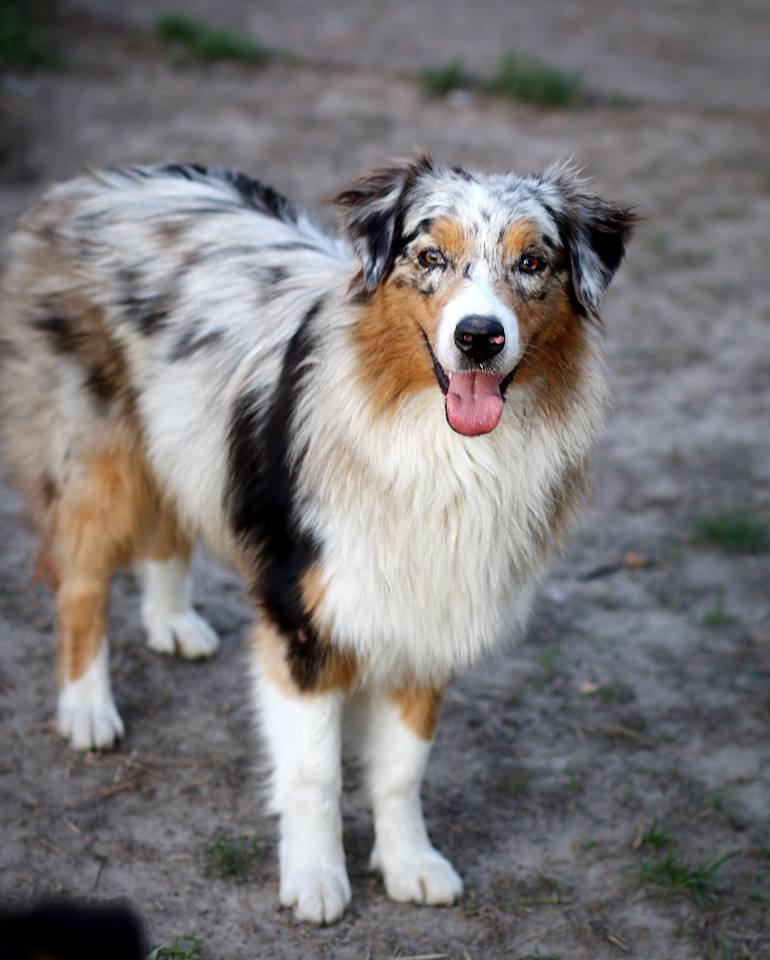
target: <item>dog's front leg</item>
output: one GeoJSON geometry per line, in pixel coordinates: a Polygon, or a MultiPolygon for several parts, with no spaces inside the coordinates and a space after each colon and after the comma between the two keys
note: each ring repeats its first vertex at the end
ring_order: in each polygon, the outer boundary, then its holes
{"type": "Polygon", "coordinates": [[[343,689],[324,686],[321,690],[303,692],[293,682],[281,649],[283,642],[268,626],[258,630],[255,681],[255,693],[260,720],[272,767],[270,806],[280,821],[280,901],[284,907],[293,907],[297,919],[318,923],[331,923],[341,916],[351,897],[343,850],[340,803],[341,785],[341,719],[344,695],[343,689]]]}
{"type": "Polygon", "coordinates": [[[371,867],[382,872],[388,895],[395,900],[420,902],[430,904],[451,904],[462,893],[462,881],[450,863],[432,846],[424,823],[420,795],[421,784],[431,745],[443,691],[432,687],[412,687],[389,693],[372,693],[368,703],[364,732],[363,751],[375,824],[375,842],[371,858],[371,867]]]}

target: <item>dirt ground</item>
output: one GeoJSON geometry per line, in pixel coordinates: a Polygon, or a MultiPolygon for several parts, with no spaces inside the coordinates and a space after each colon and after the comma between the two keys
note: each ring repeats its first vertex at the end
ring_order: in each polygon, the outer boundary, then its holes
{"type": "Polygon", "coordinates": [[[770,20],[764,0],[720,4],[695,0],[624,5],[603,0],[514,5],[502,0],[434,4],[224,0],[186,4],[188,10],[295,54],[258,67],[177,65],[151,34],[158,5],[141,0],[123,6],[90,0],[67,8],[59,31],[68,66],[57,72],[5,75],[0,88],[0,231],[3,236],[46,183],[91,165],[172,159],[237,165],[312,206],[370,165],[423,144],[445,162],[526,171],[570,155],[586,167],[601,194],[637,205],[646,217],[605,303],[607,361],[616,403],[601,448],[595,504],[581,532],[544,586],[527,634],[510,650],[456,679],[447,698],[424,793],[431,834],[465,877],[467,895],[454,908],[436,909],[392,904],[366,868],[371,826],[354,768],[348,772],[345,833],[354,898],[349,914],[335,927],[314,930],[278,910],[274,823],[261,810],[257,744],[247,698],[243,634],[250,617],[237,579],[202,556],[197,560],[197,604],[224,639],[220,654],[207,665],[160,658],[144,647],[134,582],[126,575],[115,582],[111,624],[114,686],[128,736],[115,753],[78,756],[54,735],[53,610],[48,589],[29,581],[34,544],[20,497],[3,478],[0,494],[0,897],[25,899],[56,892],[95,898],[127,897],[144,916],[153,946],[186,934],[200,939],[203,960],[287,958],[360,960],[433,955],[450,960],[635,957],[650,960],[770,958],[770,588],[767,550],[732,552],[729,532],[695,543],[698,520],[735,507],[756,528],[770,515],[770,57],[770,20]],[[428,100],[413,75],[418,68],[460,57],[473,72],[489,72],[506,45],[581,71],[593,98],[575,109],[551,111],[472,93],[428,100]]]}

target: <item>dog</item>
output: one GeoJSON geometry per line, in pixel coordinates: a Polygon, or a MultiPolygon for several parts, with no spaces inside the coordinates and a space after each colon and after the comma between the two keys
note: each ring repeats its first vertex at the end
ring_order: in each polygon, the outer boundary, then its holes
{"type": "Polygon", "coordinates": [[[368,173],[337,196],[347,239],[332,237],[272,188],[230,169],[189,164],[111,168],[53,187],[12,236],[2,298],[3,410],[7,448],[42,534],[41,563],[55,585],[59,636],[58,730],[78,749],[109,748],[124,732],[110,686],[105,621],[110,574],[123,564],[139,563],[143,580],[142,617],[151,649],[196,658],[213,654],[218,637],[192,606],[187,565],[198,538],[242,572],[260,614],[250,648],[256,707],[271,764],[270,807],[280,818],[280,901],[300,919],[320,923],[339,919],[350,899],[340,815],[342,719],[364,763],[376,830],[371,862],[395,900],[449,905],[463,890],[458,873],[430,842],[421,811],[420,788],[444,690],[453,672],[521,631],[548,559],[570,528],[585,492],[606,396],[598,338],[600,299],[621,261],[636,214],[592,195],[572,168],[556,165],[537,175],[489,174],[442,166],[423,153],[368,173]]]}

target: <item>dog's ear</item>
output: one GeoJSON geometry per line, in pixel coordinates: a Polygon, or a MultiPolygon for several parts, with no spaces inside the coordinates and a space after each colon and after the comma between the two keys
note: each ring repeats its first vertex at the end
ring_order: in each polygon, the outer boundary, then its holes
{"type": "Polygon", "coordinates": [[[641,218],[634,210],[602,199],[585,191],[585,183],[574,169],[568,166],[559,166],[548,169],[543,178],[545,183],[556,188],[561,201],[553,209],[561,235],[562,242],[570,257],[573,288],[577,304],[591,316],[597,317],[602,296],[623,259],[626,244],[635,225],[641,218]]]}
{"type": "Polygon", "coordinates": [[[387,166],[373,170],[356,181],[334,198],[333,202],[344,209],[347,234],[354,249],[362,264],[362,285],[367,292],[372,292],[386,276],[393,264],[398,248],[410,189],[420,174],[434,169],[433,162],[427,154],[421,154],[413,161],[395,161],[387,166]]]}

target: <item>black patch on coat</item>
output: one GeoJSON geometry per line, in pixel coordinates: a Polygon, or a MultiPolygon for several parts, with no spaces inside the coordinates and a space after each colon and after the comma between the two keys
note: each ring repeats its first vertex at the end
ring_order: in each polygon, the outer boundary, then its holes
{"type": "Polygon", "coordinates": [[[116,395],[116,386],[106,373],[95,365],[88,369],[84,383],[93,400],[100,406],[104,407],[112,402],[116,395]]]}
{"type": "Polygon", "coordinates": [[[124,318],[144,336],[151,336],[165,327],[170,309],[169,298],[167,294],[152,295],[141,293],[141,276],[137,268],[125,267],[117,271],[118,282],[123,293],[117,302],[122,311],[124,318]]]}
{"type": "MultiPolygon", "coordinates": [[[[73,354],[77,352],[82,340],[78,332],[72,326],[70,320],[59,313],[46,312],[32,321],[32,327],[44,334],[52,351],[59,355],[73,354]]],[[[43,309],[47,309],[44,304],[43,309]]]]}
{"type": "Polygon", "coordinates": [[[268,286],[273,286],[281,284],[288,280],[290,275],[288,270],[284,267],[280,265],[274,265],[264,269],[263,282],[268,286]]]}
{"type": "Polygon", "coordinates": [[[261,302],[267,303],[280,296],[283,291],[281,286],[292,276],[285,267],[280,265],[273,265],[258,268],[256,275],[260,298],[261,302]]]}
{"type": "Polygon", "coordinates": [[[259,570],[253,591],[270,620],[286,639],[288,656],[295,682],[304,689],[309,688],[323,665],[323,647],[303,607],[300,583],[302,577],[319,555],[320,547],[312,535],[300,527],[295,503],[298,465],[289,461],[290,435],[306,366],[314,345],[313,322],[325,302],[322,297],[308,310],[285,350],[282,370],[268,410],[264,411],[264,398],[257,388],[241,396],[234,405],[229,428],[228,483],[228,509],[233,530],[240,542],[253,554],[259,570]]]}
{"type": "Polygon", "coordinates": [[[288,199],[273,188],[257,180],[251,178],[239,171],[223,167],[208,167],[197,164],[185,164],[173,163],[157,168],[159,173],[175,176],[191,181],[204,181],[219,180],[234,187],[242,204],[259,212],[293,224],[297,222],[297,210],[288,199]]]}
{"type": "Polygon", "coordinates": [[[292,678],[299,689],[303,691],[310,691],[317,685],[319,678],[323,673],[329,658],[330,650],[328,644],[318,638],[316,634],[307,632],[301,635],[292,633],[287,639],[287,662],[292,678]]]}
{"type": "Polygon", "coordinates": [[[174,362],[186,359],[201,350],[221,341],[225,332],[221,329],[215,329],[201,335],[201,322],[192,326],[179,337],[172,347],[168,355],[168,361],[174,362]]]}

